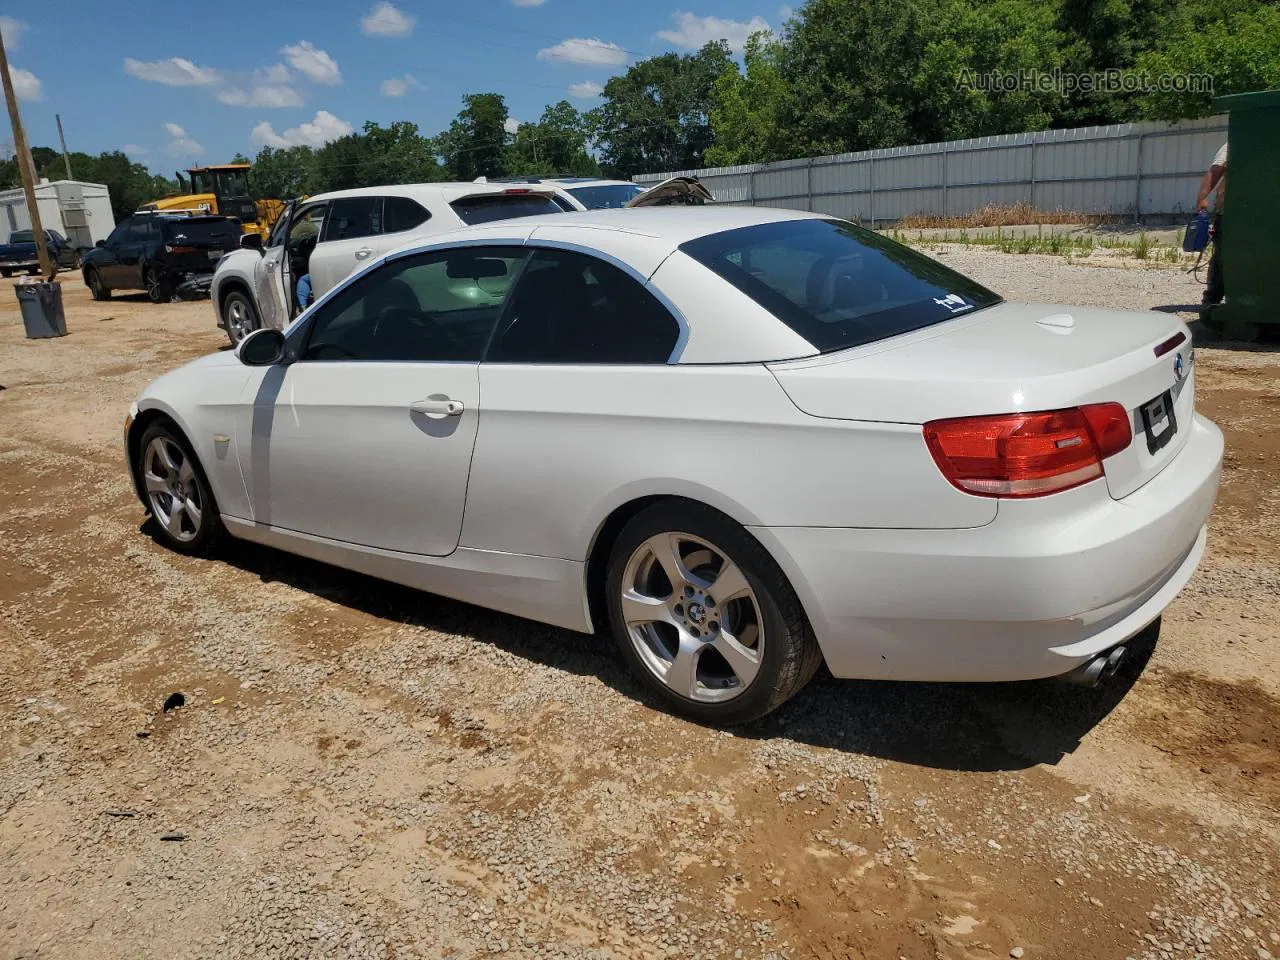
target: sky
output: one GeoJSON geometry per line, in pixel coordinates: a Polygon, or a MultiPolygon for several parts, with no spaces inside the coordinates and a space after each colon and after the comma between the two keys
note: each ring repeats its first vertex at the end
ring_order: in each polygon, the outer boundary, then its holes
{"type": "MultiPolygon", "coordinates": [[[[119,149],[158,172],[169,173],[193,164],[227,162],[237,151],[253,157],[262,146],[318,145],[360,128],[363,122],[413,121],[426,136],[443,130],[459,110],[464,93],[503,93],[514,121],[536,121],[546,104],[566,99],[583,111],[597,105],[602,84],[635,61],[667,51],[687,52],[724,37],[738,53],[751,31],[779,28],[792,11],[775,0],[699,0],[696,4],[665,6],[607,0],[358,0],[229,0],[191,4],[146,0],[114,5],[73,0],[74,16],[65,5],[33,4],[0,16],[9,61],[30,144],[57,147],[56,114],[61,115],[69,150],[91,153],[119,149]]],[[[12,142],[6,127],[0,142],[12,142]]]]}

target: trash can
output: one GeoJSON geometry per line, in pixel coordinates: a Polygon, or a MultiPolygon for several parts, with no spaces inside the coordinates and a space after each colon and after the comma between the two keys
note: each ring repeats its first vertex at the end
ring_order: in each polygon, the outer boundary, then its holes
{"type": "Polygon", "coordinates": [[[23,320],[27,338],[48,338],[66,335],[65,316],[62,302],[60,281],[50,282],[18,283],[14,285],[23,320]]]}

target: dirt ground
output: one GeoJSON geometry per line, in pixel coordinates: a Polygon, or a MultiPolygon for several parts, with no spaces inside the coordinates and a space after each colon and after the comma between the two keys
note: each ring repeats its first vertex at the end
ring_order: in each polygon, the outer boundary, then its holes
{"type": "MultiPolygon", "coordinates": [[[[662,714],[625,672],[608,638],[579,636],[392,586],[264,549],[233,545],[215,560],[187,559],[157,546],[126,480],[119,440],[129,400],[155,375],[226,344],[206,302],[154,306],[135,296],[95,304],[73,276],[64,285],[70,336],[54,341],[25,341],[10,284],[0,285],[0,960],[23,958],[479,957],[684,958],[1280,958],[1280,443],[1280,351],[1208,346],[1197,351],[1200,406],[1227,433],[1226,473],[1201,571],[1168,611],[1146,668],[1099,692],[1048,684],[940,686],[818,680],[773,717],[728,734],[662,714]],[[165,698],[180,690],[186,705],[163,713],[165,698]]],[[[1010,297],[1188,310],[1200,289],[1177,268],[1089,269],[1054,258],[957,251],[943,256],[1010,297]]]]}

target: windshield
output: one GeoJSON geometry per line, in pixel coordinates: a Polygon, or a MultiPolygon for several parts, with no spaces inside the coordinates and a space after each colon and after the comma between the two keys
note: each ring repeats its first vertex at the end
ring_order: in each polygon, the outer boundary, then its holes
{"type": "Polygon", "coordinates": [[[454,201],[449,205],[466,225],[472,225],[499,220],[562,212],[549,197],[529,194],[490,194],[467,197],[454,201]]]}
{"type": "Polygon", "coordinates": [[[211,193],[217,196],[240,197],[248,196],[249,192],[248,188],[247,171],[238,169],[234,170],[217,170],[190,171],[193,190],[194,193],[211,193]]]}
{"type": "Polygon", "coordinates": [[[835,220],[806,219],[763,224],[712,234],[683,244],[680,249],[745,293],[824,353],[873,342],[927,326],[1000,302],[998,295],[927,256],[853,224],[835,220]]]}
{"type": "Polygon", "coordinates": [[[567,191],[588,209],[615,209],[622,208],[637,195],[643,192],[645,188],[637,184],[611,184],[571,188],[567,191]]]}

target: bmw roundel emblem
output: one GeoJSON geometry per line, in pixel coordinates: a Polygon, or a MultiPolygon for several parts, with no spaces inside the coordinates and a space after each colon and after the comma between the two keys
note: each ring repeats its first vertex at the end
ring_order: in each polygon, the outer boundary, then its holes
{"type": "Polygon", "coordinates": [[[1186,374],[1184,359],[1180,352],[1175,356],[1174,363],[1174,371],[1176,380],[1179,381],[1183,380],[1186,374]]]}

